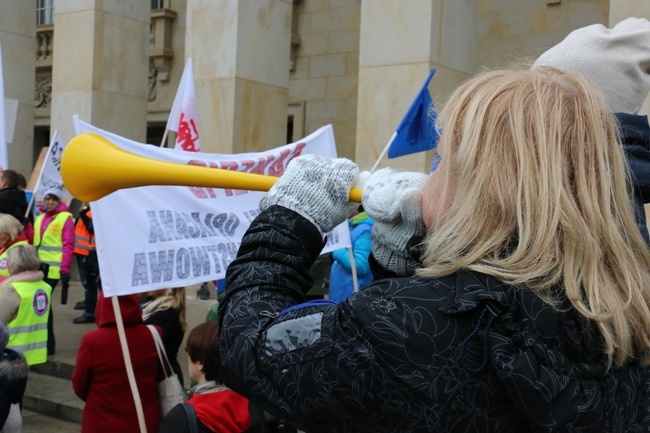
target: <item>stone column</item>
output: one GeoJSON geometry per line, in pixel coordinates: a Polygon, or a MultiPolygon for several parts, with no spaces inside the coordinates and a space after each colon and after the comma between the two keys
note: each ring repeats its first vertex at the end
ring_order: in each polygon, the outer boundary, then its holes
{"type": "Polygon", "coordinates": [[[51,118],[51,131],[58,130],[60,137],[67,142],[75,135],[71,116],[78,114],[81,120],[136,141],[145,142],[146,136],[149,48],[150,3],[143,1],[121,1],[100,2],[89,0],[56,2],[54,15],[53,84],[51,118]]]}
{"type": "Polygon", "coordinates": [[[197,107],[197,120],[202,152],[235,153],[265,150],[285,144],[286,136],[291,37],[291,0],[187,0],[186,54],[193,61],[197,107]]]}
{"type": "MultiPolygon", "coordinates": [[[[405,2],[390,0],[362,0],[356,147],[355,161],[365,170],[372,167],[405,114],[432,67],[438,69],[428,87],[438,110],[443,98],[474,71],[476,41],[476,2],[451,0],[417,0],[405,2]]],[[[428,172],[434,152],[423,152],[394,159],[383,158],[380,167],[390,166],[400,169],[428,172]]]]}
{"type": "Polygon", "coordinates": [[[4,80],[4,90],[5,98],[18,101],[14,133],[8,144],[8,163],[10,168],[23,173],[28,179],[31,172],[33,163],[33,137],[34,101],[36,46],[36,2],[26,1],[0,0],[0,40],[2,51],[2,60],[4,80]]]}

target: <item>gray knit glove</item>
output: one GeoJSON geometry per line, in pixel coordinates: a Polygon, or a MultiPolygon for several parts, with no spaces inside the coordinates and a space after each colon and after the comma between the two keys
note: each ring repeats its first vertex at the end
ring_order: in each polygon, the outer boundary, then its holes
{"type": "Polygon", "coordinates": [[[315,155],[302,155],[292,160],[288,165],[286,170],[260,202],[260,209],[263,210],[274,205],[282,206],[297,212],[313,223],[322,233],[326,233],[346,220],[359,204],[349,202],[349,192],[359,179],[359,169],[352,161],[344,158],[330,159],[315,155]]]}
{"type": "Polygon", "coordinates": [[[385,168],[373,173],[365,183],[362,196],[362,202],[365,210],[374,220],[372,231],[372,253],[378,263],[386,269],[401,276],[412,275],[417,265],[416,261],[412,258],[407,249],[407,244],[413,236],[424,236],[426,231],[422,216],[422,190],[428,178],[426,174],[410,172],[399,172],[390,168],[385,168]]]}

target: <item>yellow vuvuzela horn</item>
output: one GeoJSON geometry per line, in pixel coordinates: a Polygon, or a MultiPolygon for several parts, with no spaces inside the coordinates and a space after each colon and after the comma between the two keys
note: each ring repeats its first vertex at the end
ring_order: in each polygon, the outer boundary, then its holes
{"type": "MultiPolygon", "coordinates": [[[[202,187],[262,191],[268,191],[278,179],[277,177],[229,170],[161,161],[133,154],[119,148],[103,137],[93,133],[83,133],[73,138],[66,147],[63,153],[61,163],[61,176],[68,191],[79,200],[88,202],[97,200],[120,189],[152,185],[164,185],[202,187]]],[[[353,187],[350,191],[350,201],[360,203],[362,190],[353,187]]]]}

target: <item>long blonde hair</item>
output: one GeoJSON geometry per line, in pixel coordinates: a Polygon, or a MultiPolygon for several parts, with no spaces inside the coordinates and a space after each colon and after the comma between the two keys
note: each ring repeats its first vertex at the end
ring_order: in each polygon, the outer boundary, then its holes
{"type": "Polygon", "coordinates": [[[187,330],[186,311],[186,292],[185,287],[176,287],[178,288],[166,289],[161,289],[148,292],[154,299],[143,306],[143,320],[147,320],[151,315],[157,312],[172,309],[178,310],[179,314],[179,322],[183,331],[187,330]]]}
{"type": "Polygon", "coordinates": [[[427,237],[425,257],[419,275],[436,277],[450,274],[464,268],[488,274],[513,284],[520,284],[533,291],[551,305],[559,306],[550,289],[560,286],[573,307],[584,317],[596,323],[601,331],[610,365],[621,367],[632,356],[640,354],[650,363],[650,253],[635,223],[627,180],[628,173],[615,118],[607,109],[600,95],[584,78],[551,68],[538,68],[534,70],[518,69],[487,72],[468,81],[455,92],[438,117],[445,162],[443,195],[450,198],[450,205],[439,213],[427,237]]]}

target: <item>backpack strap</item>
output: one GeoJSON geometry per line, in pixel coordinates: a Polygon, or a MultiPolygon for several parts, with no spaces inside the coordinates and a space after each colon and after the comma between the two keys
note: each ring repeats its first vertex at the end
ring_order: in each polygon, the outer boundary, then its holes
{"type": "Polygon", "coordinates": [[[196,415],[195,411],[192,404],[186,402],[181,404],[187,415],[189,423],[189,432],[192,433],[198,433],[198,427],[196,415]]]}

